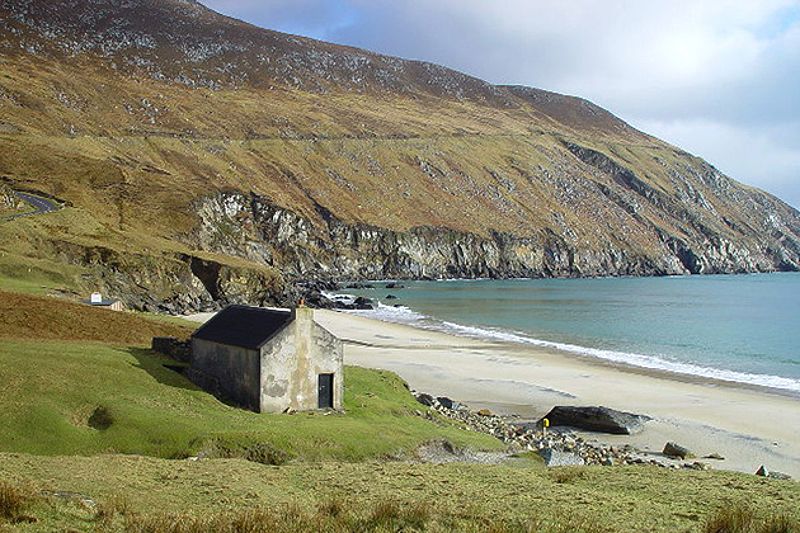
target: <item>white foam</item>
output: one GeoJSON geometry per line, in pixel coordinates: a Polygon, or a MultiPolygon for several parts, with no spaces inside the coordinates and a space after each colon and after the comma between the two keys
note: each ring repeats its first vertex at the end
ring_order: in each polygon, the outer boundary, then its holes
{"type": "Polygon", "coordinates": [[[533,338],[521,333],[496,329],[463,325],[451,322],[437,320],[414,311],[407,307],[392,307],[379,303],[378,308],[372,311],[351,311],[355,314],[384,321],[409,325],[484,340],[494,340],[549,348],[582,356],[595,358],[620,364],[735,383],[739,383],[789,391],[800,393],[800,380],[771,375],[750,373],[721,369],[665,359],[657,356],[586,347],[565,343],[554,342],[533,338]]]}
{"type": "Polygon", "coordinates": [[[378,302],[376,310],[365,310],[349,311],[350,313],[389,322],[418,326],[422,326],[421,322],[430,318],[425,315],[416,312],[405,306],[391,306],[378,302]]]}

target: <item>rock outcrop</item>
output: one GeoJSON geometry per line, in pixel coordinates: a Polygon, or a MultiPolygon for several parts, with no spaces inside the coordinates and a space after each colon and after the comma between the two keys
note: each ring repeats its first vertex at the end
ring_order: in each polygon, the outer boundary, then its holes
{"type": "Polygon", "coordinates": [[[22,205],[22,203],[12,190],[0,182],[0,211],[6,210],[9,211],[13,211],[19,209],[22,205]]]}
{"type": "Polygon", "coordinates": [[[614,434],[632,434],[640,432],[643,428],[645,422],[649,420],[649,417],[615,410],[605,407],[590,407],[556,406],[544,417],[549,421],[551,426],[565,426],[590,431],[614,434]]]}

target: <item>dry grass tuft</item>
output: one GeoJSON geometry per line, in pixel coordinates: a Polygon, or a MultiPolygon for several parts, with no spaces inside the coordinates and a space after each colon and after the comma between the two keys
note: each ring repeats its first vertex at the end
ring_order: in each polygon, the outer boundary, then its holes
{"type": "Polygon", "coordinates": [[[787,516],[779,515],[767,516],[763,513],[759,513],[747,504],[737,503],[727,505],[719,509],[708,518],[703,529],[704,533],[800,533],[800,522],[787,516]]]}
{"type": "MultiPolygon", "coordinates": [[[[315,512],[307,512],[295,506],[285,506],[276,510],[256,509],[200,517],[181,514],[165,514],[149,516],[129,513],[124,516],[124,532],[129,533],[315,533],[321,532],[334,533],[398,531],[425,531],[428,524],[434,518],[429,507],[425,504],[413,503],[405,505],[392,501],[382,502],[369,509],[360,509],[349,506],[340,500],[330,500],[320,505],[315,512]]],[[[113,522],[102,523],[105,528],[111,530],[113,522]]]]}
{"type": "Polygon", "coordinates": [[[12,523],[29,522],[35,522],[35,519],[27,515],[27,513],[38,498],[35,492],[31,488],[10,484],[0,481],[0,523],[4,521],[12,523]]]}
{"type": "Polygon", "coordinates": [[[586,471],[579,468],[563,467],[561,468],[555,468],[548,471],[550,479],[556,483],[563,484],[586,478],[586,471]]]}
{"type": "Polygon", "coordinates": [[[128,500],[119,496],[115,496],[107,500],[98,502],[95,511],[95,520],[101,528],[106,528],[110,527],[118,516],[127,517],[132,513],[130,504],[128,500]]]}

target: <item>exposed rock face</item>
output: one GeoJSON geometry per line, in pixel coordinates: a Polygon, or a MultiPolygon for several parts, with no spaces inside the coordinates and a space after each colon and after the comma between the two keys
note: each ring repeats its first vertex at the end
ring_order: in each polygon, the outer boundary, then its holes
{"type": "Polygon", "coordinates": [[[670,237],[664,237],[660,255],[652,256],[645,250],[626,252],[612,245],[598,251],[582,250],[562,237],[547,232],[537,237],[521,237],[504,233],[494,233],[488,237],[443,228],[417,227],[403,233],[372,226],[347,224],[329,215],[322,226],[272,204],[257,196],[228,192],[201,200],[197,209],[200,219],[197,234],[186,237],[188,241],[202,249],[213,250],[278,267],[289,277],[313,275],[325,278],[474,278],[611,276],[628,275],[670,275],[675,274],[772,270],[784,266],[793,268],[800,260],[800,256],[766,256],[767,250],[753,252],[723,239],[710,243],[689,244],[670,237]]]}
{"type": "Polygon", "coordinates": [[[591,431],[614,434],[633,434],[642,430],[645,422],[650,419],[645,416],[615,410],[605,407],[589,407],[555,406],[546,416],[552,426],[566,426],[591,431]]]}

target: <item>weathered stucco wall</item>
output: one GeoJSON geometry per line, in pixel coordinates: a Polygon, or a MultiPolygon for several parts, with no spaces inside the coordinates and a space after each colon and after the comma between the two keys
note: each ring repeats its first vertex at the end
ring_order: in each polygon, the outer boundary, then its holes
{"type": "Polygon", "coordinates": [[[224,400],[254,411],[258,411],[260,406],[260,372],[259,351],[219,344],[211,341],[194,338],[192,342],[192,366],[189,377],[194,383],[224,400]]]}
{"type": "Polygon", "coordinates": [[[318,409],[318,375],[323,374],[334,374],[334,392],[333,404],[335,409],[341,409],[343,394],[343,351],[341,341],[314,322],[313,310],[305,308],[297,308],[295,320],[262,348],[261,367],[261,393],[260,406],[262,412],[282,412],[288,409],[299,411],[318,409]]]}

